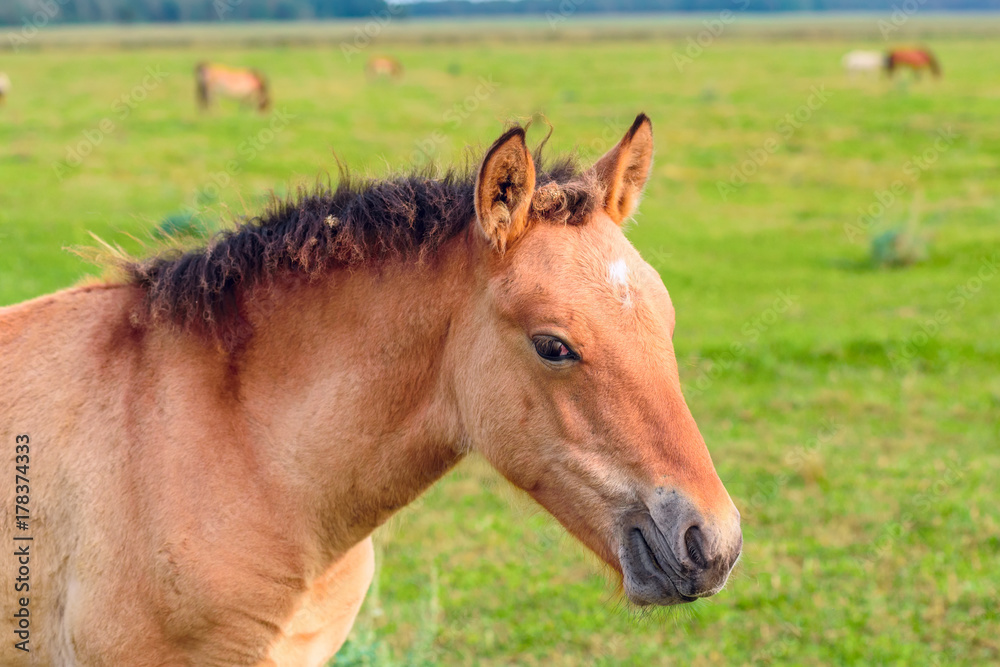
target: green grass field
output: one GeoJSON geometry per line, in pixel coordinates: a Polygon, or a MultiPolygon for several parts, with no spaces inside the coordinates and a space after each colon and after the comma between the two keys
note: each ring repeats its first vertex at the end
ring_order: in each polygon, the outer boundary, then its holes
{"type": "Polygon", "coordinates": [[[335,156],[358,172],[383,175],[414,162],[458,163],[496,138],[506,120],[536,118],[530,137],[544,137],[543,115],[554,127],[551,151],[573,149],[589,161],[611,146],[641,109],[652,117],[659,147],[654,172],[630,237],[662,275],[679,314],[675,342],[688,401],[744,521],[745,555],[725,590],[711,599],[665,613],[630,610],[597,562],[476,458],[463,465],[377,533],[379,572],[357,626],[336,665],[746,665],[981,665],[1000,661],[1000,128],[1000,19],[971,21],[970,32],[927,33],[946,73],[942,80],[888,82],[878,77],[850,79],[840,70],[840,57],[851,48],[884,48],[873,18],[855,20],[856,36],[776,34],[758,20],[751,31],[739,18],[681,69],[674,62],[703,27],[691,20],[665,37],[641,22],[600,39],[600,25],[504,24],[497,36],[481,25],[435,33],[433,26],[401,24],[348,60],[338,40],[353,39],[350,25],[304,45],[158,47],[57,49],[59,32],[38,35],[40,49],[0,54],[0,68],[13,79],[13,93],[0,112],[0,306],[54,291],[97,271],[65,248],[93,243],[88,231],[132,251],[163,218],[194,206],[211,220],[254,212],[272,189],[280,194],[337,172],[335,156]],[[227,103],[206,116],[194,108],[192,67],[200,59],[255,66],[268,73],[278,115],[260,116],[227,103]],[[875,269],[868,260],[872,237],[910,224],[927,238],[927,260],[905,268],[875,269]],[[394,53],[407,68],[399,82],[367,82],[363,62],[373,53],[394,53]]]}

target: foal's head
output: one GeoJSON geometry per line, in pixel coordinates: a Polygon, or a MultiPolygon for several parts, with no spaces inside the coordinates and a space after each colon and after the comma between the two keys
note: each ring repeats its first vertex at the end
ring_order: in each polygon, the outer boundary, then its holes
{"type": "Polygon", "coordinates": [[[672,341],[676,313],[658,273],[639,256],[620,230],[635,208],[650,170],[653,148],[651,122],[641,114],[620,143],[575,181],[560,184],[538,182],[522,129],[509,130],[489,150],[478,172],[475,197],[478,224],[482,234],[486,289],[470,311],[468,323],[455,333],[465,352],[459,384],[459,401],[471,444],[514,484],[526,490],[578,538],[623,575],[626,596],[638,604],[675,604],[714,594],[722,587],[741,550],[740,516],[715,471],[704,441],[682,395],[672,341]]]}

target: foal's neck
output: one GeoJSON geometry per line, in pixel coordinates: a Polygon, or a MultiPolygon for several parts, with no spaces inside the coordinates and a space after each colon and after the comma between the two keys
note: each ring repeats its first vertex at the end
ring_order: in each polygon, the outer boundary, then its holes
{"type": "Polygon", "coordinates": [[[331,558],[345,551],[437,480],[461,458],[464,438],[453,395],[448,340],[453,322],[467,312],[476,284],[468,239],[460,236],[447,243],[429,262],[391,262],[377,269],[337,269],[321,281],[292,283],[277,288],[272,298],[249,313],[256,332],[240,363],[240,396],[251,420],[259,424],[259,440],[279,484],[285,485],[307,513],[308,531],[318,537],[316,548],[331,558]]]}

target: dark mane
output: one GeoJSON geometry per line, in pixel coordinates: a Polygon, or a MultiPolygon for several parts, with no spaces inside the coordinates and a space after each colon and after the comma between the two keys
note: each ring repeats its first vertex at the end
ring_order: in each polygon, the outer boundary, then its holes
{"type": "MultiPolygon", "coordinates": [[[[164,321],[205,333],[232,350],[252,334],[241,314],[243,302],[255,288],[269,285],[282,276],[295,275],[313,278],[334,267],[381,263],[393,258],[428,257],[475,221],[473,170],[450,171],[440,178],[430,178],[429,173],[417,171],[387,180],[357,180],[343,173],[336,188],[320,187],[272,204],[267,211],[230,230],[216,234],[204,247],[184,252],[176,251],[125,263],[127,282],[142,288],[145,294],[137,320],[149,322],[164,321]]],[[[564,157],[546,167],[539,166],[533,208],[543,218],[574,224],[584,221],[598,199],[588,179],[582,178],[574,159],[564,157]]]]}

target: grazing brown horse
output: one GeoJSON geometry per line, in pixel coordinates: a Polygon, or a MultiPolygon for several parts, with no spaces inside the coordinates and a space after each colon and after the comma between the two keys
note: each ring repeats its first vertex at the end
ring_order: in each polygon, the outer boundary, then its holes
{"type": "Polygon", "coordinates": [[[403,72],[403,67],[400,61],[394,57],[386,56],[374,56],[366,63],[366,71],[369,77],[374,78],[384,77],[399,78],[403,72]]]}
{"type": "Polygon", "coordinates": [[[255,69],[233,68],[218,64],[200,63],[195,67],[197,98],[201,109],[208,109],[214,96],[222,95],[237,99],[244,103],[254,105],[261,112],[266,111],[270,104],[267,83],[262,74],[255,69]]]}
{"type": "Polygon", "coordinates": [[[36,665],[321,665],[344,641],[373,577],[372,531],[473,451],[483,456],[514,485],[526,491],[623,577],[624,593],[636,604],[672,605],[719,592],[742,548],[740,520],[682,395],[672,341],[676,315],[667,289],[622,233],[649,175],[653,150],[651,124],[641,114],[620,142],[586,172],[564,160],[546,168],[530,156],[521,127],[506,131],[488,150],[476,174],[352,183],[296,198],[195,250],[126,263],[123,280],[71,289],[0,310],[0,434],[12,483],[15,464],[25,465],[23,488],[4,484],[3,544],[30,548],[30,599],[24,607],[14,594],[15,566],[1,568],[4,665],[20,655],[12,646],[21,608],[30,608],[30,648],[36,665]],[[14,528],[14,504],[28,508],[25,529],[14,528]]]}
{"type": "Polygon", "coordinates": [[[907,48],[893,50],[887,53],[885,60],[885,68],[889,76],[892,77],[897,68],[904,67],[910,68],[917,77],[923,69],[929,69],[935,77],[941,77],[941,69],[934,55],[928,49],[907,48]]]}

